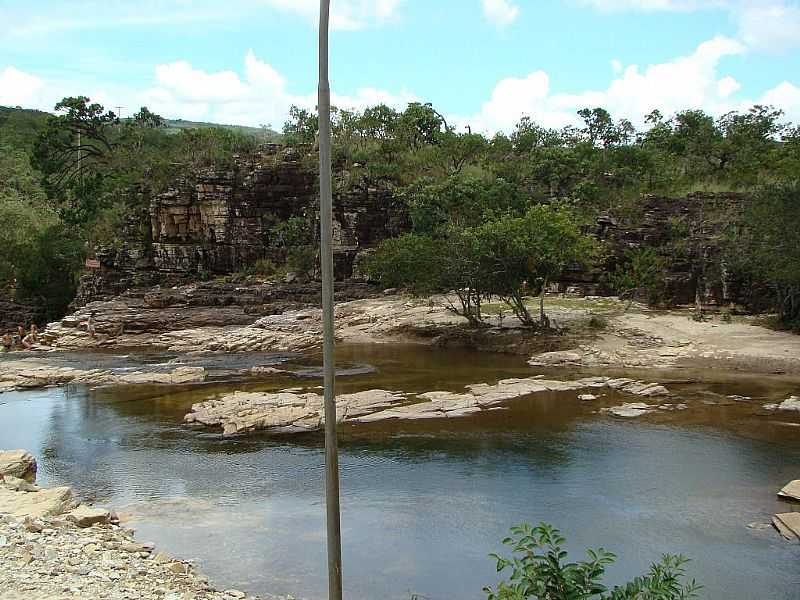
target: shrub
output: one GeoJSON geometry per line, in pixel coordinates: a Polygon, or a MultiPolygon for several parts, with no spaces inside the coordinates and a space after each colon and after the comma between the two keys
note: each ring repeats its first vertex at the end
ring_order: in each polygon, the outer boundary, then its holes
{"type": "Polygon", "coordinates": [[[502,581],[495,590],[489,587],[484,588],[488,600],[682,600],[696,597],[700,588],[694,580],[685,583],[685,566],[688,560],[681,556],[664,555],[660,562],[653,564],[647,573],[622,586],[614,587],[611,591],[603,582],[606,568],[615,562],[615,555],[601,548],[597,550],[587,550],[588,560],[567,563],[568,553],[562,548],[566,541],[558,530],[547,524],[543,523],[536,527],[524,524],[510,528],[512,535],[502,542],[512,548],[512,558],[505,558],[493,553],[498,573],[509,570],[511,575],[507,581],[502,581]]]}

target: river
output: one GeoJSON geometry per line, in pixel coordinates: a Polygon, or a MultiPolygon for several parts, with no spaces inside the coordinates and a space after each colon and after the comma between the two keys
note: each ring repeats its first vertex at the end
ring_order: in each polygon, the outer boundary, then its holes
{"type": "MultiPolygon", "coordinates": [[[[563,529],[576,560],[586,547],[604,546],[620,557],[608,576],[616,584],[643,572],[664,552],[681,553],[693,558],[688,570],[704,587],[700,597],[712,599],[796,599],[800,588],[800,545],[786,542],[772,530],[747,528],[749,522],[767,523],[773,513],[793,510],[774,493],[789,480],[800,477],[800,431],[790,423],[756,414],[762,401],[734,401],[728,395],[778,399],[800,387],[796,381],[775,376],[754,378],[713,373],[689,374],[682,372],[658,377],[704,380],[667,385],[690,402],[688,411],[624,422],[598,415],[591,403],[578,403],[574,392],[543,394],[513,402],[507,410],[447,421],[344,427],[341,438],[342,522],[345,596],[351,600],[408,599],[413,593],[431,600],[482,599],[481,588],[497,580],[489,553],[501,550],[500,541],[513,523],[547,521],[563,529]]],[[[306,379],[242,385],[225,381],[226,368],[254,358],[200,358],[218,369],[212,384],[175,388],[148,386],[90,389],[71,387],[0,395],[0,448],[27,448],[40,459],[40,484],[71,484],[81,496],[114,507],[130,518],[140,540],[153,542],[166,551],[192,560],[220,586],[316,600],[326,597],[322,436],[282,437],[260,435],[230,439],[182,425],[181,419],[192,403],[229,389],[265,389],[316,384],[315,359],[283,356],[265,362],[287,361],[306,379]]],[[[340,349],[340,361],[350,366],[339,380],[342,392],[378,387],[409,391],[458,390],[465,384],[531,374],[532,369],[517,357],[415,347],[355,346],[340,349]]]]}

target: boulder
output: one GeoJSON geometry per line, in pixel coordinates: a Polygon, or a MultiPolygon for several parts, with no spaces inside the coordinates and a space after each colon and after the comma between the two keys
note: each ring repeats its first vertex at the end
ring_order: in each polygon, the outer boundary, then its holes
{"type": "Polygon", "coordinates": [[[38,486],[26,480],[7,475],[2,478],[2,485],[8,489],[13,491],[30,492],[34,492],[39,491],[38,486]]]}
{"type": "Polygon", "coordinates": [[[9,513],[16,516],[23,517],[27,516],[33,518],[55,516],[63,514],[73,509],[77,505],[70,487],[60,487],[42,490],[35,492],[17,492],[0,486],[0,513],[9,513]]]}
{"type": "Polygon", "coordinates": [[[789,540],[796,541],[800,539],[800,513],[793,512],[789,513],[777,514],[772,518],[773,524],[783,537],[789,540]]]}
{"type": "Polygon", "coordinates": [[[620,406],[602,409],[602,412],[609,414],[616,417],[625,418],[636,418],[653,412],[655,407],[644,403],[626,403],[620,406]]]}
{"type": "Polygon", "coordinates": [[[778,404],[769,404],[764,406],[765,409],[770,410],[796,411],[800,411],[800,397],[796,396],[792,396],[778,404]]]}
{"type": "Polygon", "coordinates": [[[779,497],[787,498],[795,500],[800,501],[800,480],[795,480],[786,484],[778,493],[779,497]]]}
{"type": "Polygon", "coordinates": [[[0,477],[10,476],[25,480],[31,483],[35,481],[37,468],[37,464],[35,458],[29,453],[24,450],[12,450],[8,451],[0,451],[0,477]]]}
{"type": "Polygon", "coordinates": [[[85,505],[81,505],[72,510],[66,515],[66,519],[74,523],[80,527],[89,527],[98,523],[108,523],[110,520],[110,511],[105,509],[96,508],[85,505]]]}

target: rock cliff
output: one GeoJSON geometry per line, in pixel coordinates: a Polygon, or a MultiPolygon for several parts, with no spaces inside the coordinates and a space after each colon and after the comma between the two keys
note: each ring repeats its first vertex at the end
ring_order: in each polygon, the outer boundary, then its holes
{"type": "MultiPolygon", "coordinates": [[[[103,270],[83,280],[77,304],[119,293],[134,285],[156,284],[172,277],[235,273],[264,257],[280,264],[285,258],[285,250],[276,238],[276,225],[294,218],[305,225],[307,238],[317,237],[318,185],[314,164],[293,150],[269,144],[252,157],[234,157],[233,165],[225,169],[205,169],[180,177],[167,191],[149,198],[143,192],[140,205],[146,207],[127,221],[120,247],[97,251],[103,270]]],[[[405,211],[390,189],[355,185],[334,193],[334,244],[336,276],[339,280],[352,277],[354,263],[359,252],[403,231],[408,226],[405,211]]]]}

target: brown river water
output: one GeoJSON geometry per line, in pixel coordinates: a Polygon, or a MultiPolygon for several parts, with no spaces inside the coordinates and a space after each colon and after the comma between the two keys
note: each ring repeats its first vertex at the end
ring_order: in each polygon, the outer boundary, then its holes
{"type": "MultiPolygon", "coordinates": [[[[760,406],[800,392],[800,381],[778,376],[746,376],[719,371],[603,372],[534,369],[518,357],[413,346],[370,345],[339,348],[341,393],[376,388],[416,392],[462,389],[466,384],[543,374],[550,378],[569,379],[589,374],[621,375],[662,382],[690,409],[623,421],[600,415],[597,408],[634,400],[613,392],[595,402],[578,402],[575,392],[540,394],[510,402],[507,409],[460,419],[342,427],[341,434],[341,490],[345,596],[351,600],[408,599],[412,593],[431,600],[482,599],[481,588],[498,580],[489,553],[501,550],[500,541],[513,523],[546,521],[560,527],[576,560],[586,547],[602,546],[618,554],[618,563],[609,570],[609,582],[618,584],[645,571],[664,552],[690,556],[689,573],[704,586],[700,597],[714,599],[800,599],[800,545],[786,542],[771,529],[747,528],[749,523],[767,523],[773,513],[800,509],[776,498],[775,492],[789,480],[800,478],[800,416],[767,414],[760,406]]],[[[181,421],[191,404],[233,389],[265,390],[319,385],[318,357],[244,355],[211,357],[64,355],[63,361],[120,368],[133,363],[159,368],[169,360],[208,366],[213,377],[209,384],[174,388],[149,386],[103,388],[92,391],[77,387],[0,395],[0,448],[26,447],[40,459],[40,483],[73,485],[78,494],[128,514],[138,537],[182,558],[192,559],[218,586],[239,588],[268,597],[272,594],[319,600],[326,596],[322,436],[315,434],[293,437],[261,435],[224,439],[216,433],[184,426],[181,421]],[[303,377],[252,383],[232,382],[236,368],[280,362],[303,377]]]]}

